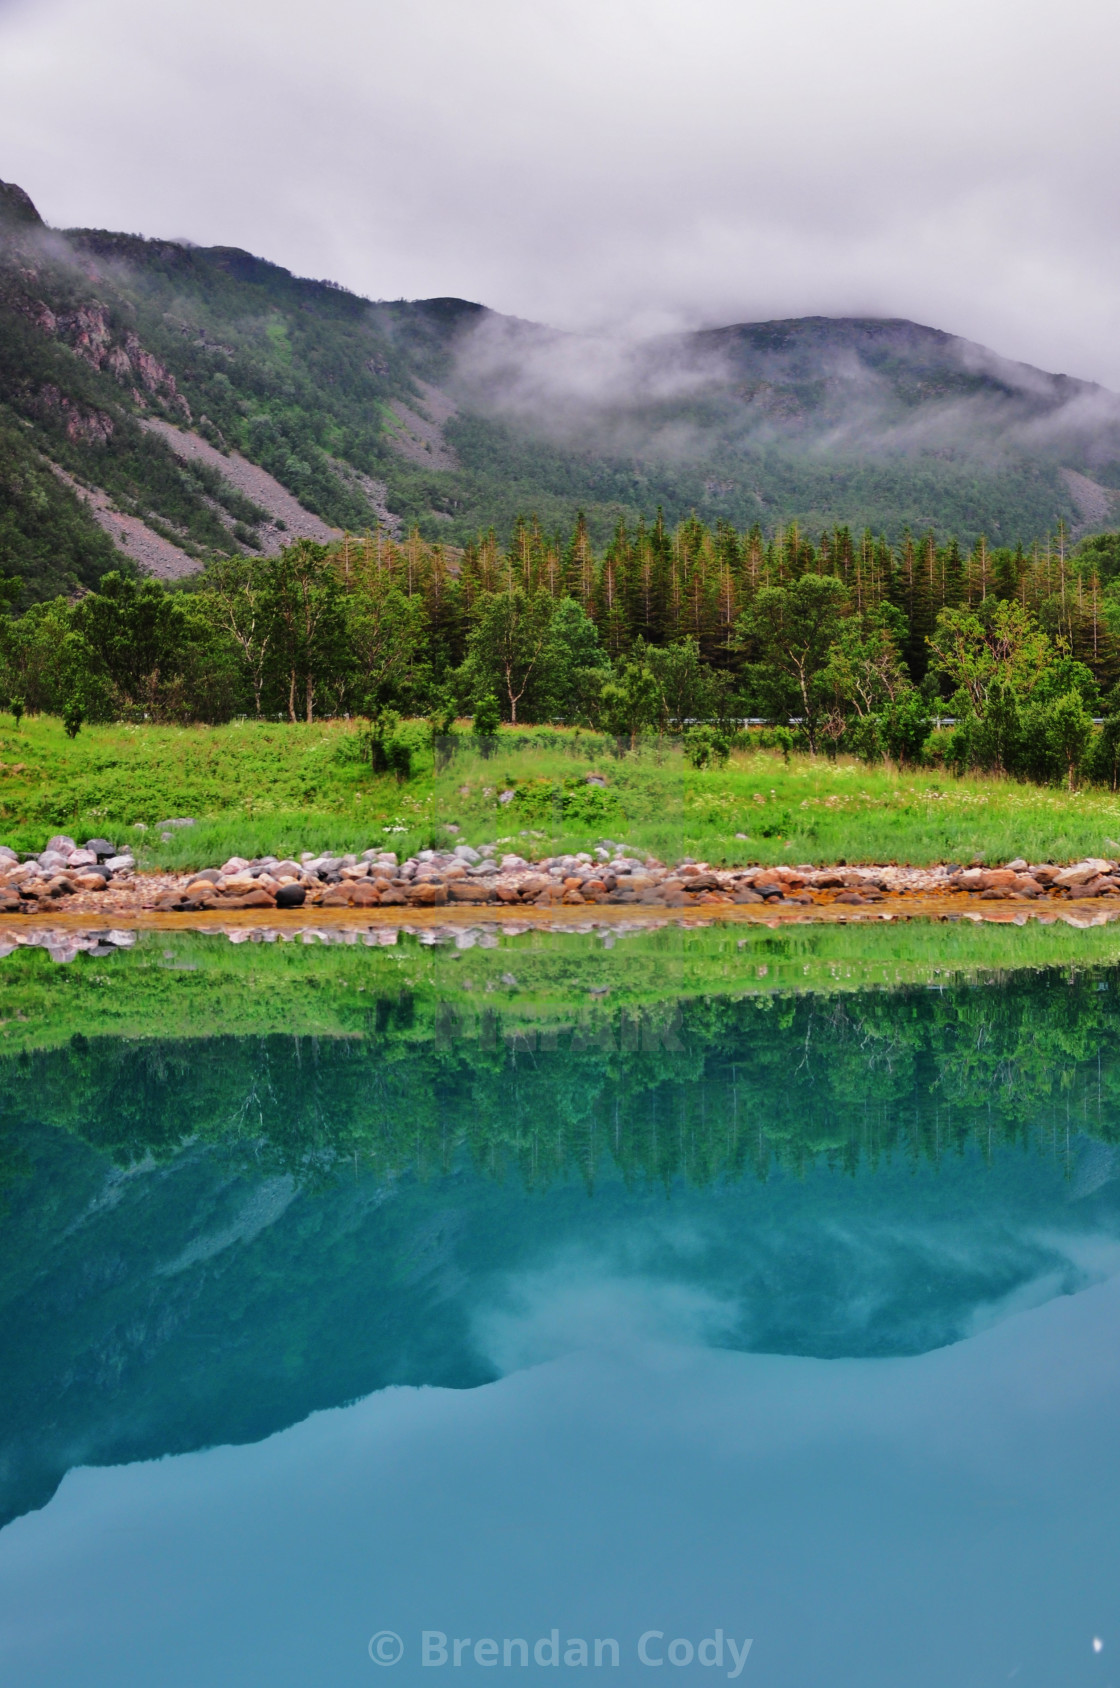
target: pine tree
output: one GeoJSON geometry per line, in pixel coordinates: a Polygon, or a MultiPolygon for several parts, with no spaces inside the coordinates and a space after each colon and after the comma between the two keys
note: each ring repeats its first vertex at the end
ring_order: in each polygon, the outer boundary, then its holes
{"type": "Polygon", "coordinates": [[[957,608],[964,604],[966,597],[966,573],[958,542],[953,538],[943,553],[941,561],[941,577],[940,608],[957,608]]]}
{"type": "Polygon", "coordinates": [[[611,542],[607,548],[598,578],[596,594],[596,619],[599,625],[601,641],[614,660],[630,649],[631,637],[628,612],[631,595],[630,577],[633,559],[629,536],[625,521],[620,518],[611,542]]]}
{"type": "Polygon", "coordinates": [[[730,661],[734,645],[736,623],[742,600],[743,556],[735,529],[728,524],[720,523],[717,536],[717,563],[715,637],[716,650],[712,653],[725,663],[730,661]]]}
{"type": "Polygon", "coordinates": [[[516,519],[512,539],[505,557],[504,590],[511,593],[518,585],[528,592],[533,590],[532,541],[530,525],[526,518],[520,515],[516,519]]]}
{"type": "Polygon", "coordinates": [[[482,592],[491,593],[498,590],[500,573],[500,554],[495,530],[491,528],[480,540],[477,555],[478,577],[479,586],[482,592]]]}
{"type": "Polygon", "coordinates": [[[906,616],[907,632],[902,642],[902,653],[915,685],[921,682],[928,665],[927,636],[933,632],[936,617],[932,593],[933,558],[929,554],[934,548],[927,542],[924,555],[918,556],[911,534],[906,530],[890,585],[890,600],[906,616]]]}
{"type": "Polygon", "coordinates": [[[985,536],[981,535],[974,546],[969,558],[966,576],[966,599],[969,609],[975,608],[986,600],[992,588],[992,574],[991,557],[985,536]]]}
{"type": "Polygon", "coordinates": [[[596,574],[595,559],[584,512],[580,511],[577,515],[576,523],[565,559],[565,579],[567,594],[574,598],[589,616],[594,618],[596,574]]]}
{"type": "Polygon", "coordinates": [[[441,675],[461,662],[465,653],[465,628],[462,604],[462,591],[451,571],[451,561],[442,545],[437,543],[430,548],[423,586],[428,641],[434,674],[441,675]]]}
{"type": "Polygon", "coordinates": [[[755,523],[744,540],[743,555],[743,588],[747,601],[751,601],[764,584],[768,583],[766,576],[765,546],[759,525],[755,523]]]}
{"type": "Polygon", "coordinates": [[[854,600],[857,613],[861,613],[873,606],[875,599],[873,588],[874,574],[874,540],[870,529],[865,529],[854,562],[854,600]]]}
{"type": "Polygon", "coordinates": [[[1073,619],[1071,649],[1073,656],[1090,668],[1102,691],[1109,692],[1120,677],[1120,649],[1102,613],[1102,598],[1099,576],[1094,568],[1086,582],[1079,572],[1077,584],[1077,611],[1073,619]]]}
{"type": "Polygon", "coordinates": [[[831,542],[832,572],[841,580],[850,596],[854,592],[856,570],[855,563],[855,551],[850,530],[845,526],[834,531],[831,542]]]}

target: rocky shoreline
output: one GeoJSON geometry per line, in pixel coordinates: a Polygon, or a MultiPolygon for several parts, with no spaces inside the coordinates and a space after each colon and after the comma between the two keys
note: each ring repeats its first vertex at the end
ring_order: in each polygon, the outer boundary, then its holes
{"type": "Polygon", "coordinates": [[[671,910],[753,906],[761,910],[861,909],[903,899],[1025,903],[1120,897],[1120,862],[1097,857],[1066,865],[1015,860],[1002,867],[944,865],[924,869],[890,865],[723,868],[688,859],[672,864],[611,849],[535,860],[461,843],[448,853],[426,850],[401,862],[395,853],[378,849],[338,856],[304,853],[297,859],[234,857],[211,869],[180,873],[138,871],[134,856],[102,838],[82,844],[57,834],[38,856],[24,856],[0,846],[0,915],[58,914],[133,917],[144,914],[191,914],[236,911],[489,909],[489,913],[608,906],[671,910]]]}

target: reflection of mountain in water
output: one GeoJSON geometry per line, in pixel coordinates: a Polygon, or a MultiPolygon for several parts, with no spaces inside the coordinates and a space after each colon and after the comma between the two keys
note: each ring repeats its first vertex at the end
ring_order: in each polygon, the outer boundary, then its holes
{"type": "Polygon", "coordinates": [[[6,1515],[43,1503],[69,1465],[134,1459],[226,1441],[253,1441],[314,1411],[398,1383],[469,1387],[574,1347],[647,1338],[822,1357],[919,1353],[1111,1273],[1120,1257],[1120,1190],[1111,1143],[1119,1065],[1103,977],[1072,979],[1045,972],[969,989],[683,1002],[673,1037],[647,1037],[620,1012],[596,1008],[597,1037],[503,1033],[501,1021],[418,1015],[406,998],[375,1008],[366,1039],[234,1039],[143,1045],[106,1039],[2,1063],[7,1210],[0,1261],[0,1502],[6,1515]]]}

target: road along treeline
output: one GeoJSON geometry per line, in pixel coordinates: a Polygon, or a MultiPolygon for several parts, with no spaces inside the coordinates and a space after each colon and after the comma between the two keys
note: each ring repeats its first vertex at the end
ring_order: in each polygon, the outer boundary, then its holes
{"type": "Polygon", "coordinates": [[[520,521],[507,549],[490,533],[463,551],[383,533],[323,546],[300,540],[275,557],[243,556],[221,561],[184,587],[110,573],[93,592],[34,605],[0,620],[0,694],[8,708],[59,713],[75,733],[85,720],[224,721],[240,715],[311,721],[316,715],[427,716],[441,734],[463,713],[485,734],[505,721],[587,723],[632,743],[640,733],[691,724],[693,757],[721,757],[744,716],[772,722],[784,747],[916,762],[932,754],[930,735],[938,715],[956,717],[956,731],[935,740],[936,754],[953,766],[985,768],[1043,780],[1120,779],[1120,534],[1099,535],[1071,553],[1063,538],[1029,553],[907,539],[899,546],[837,529],[812,544],[793,527],[773,539],[689,520],[671,534],[663,524],[618,529],[602,556],[596,554],[582,519],[565,545],[520,521]]]}

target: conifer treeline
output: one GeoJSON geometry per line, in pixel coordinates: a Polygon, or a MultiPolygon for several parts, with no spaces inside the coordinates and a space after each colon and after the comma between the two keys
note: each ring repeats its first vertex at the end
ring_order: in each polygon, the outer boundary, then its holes
{"type": "Polygon", "coordinates": [[[827,531],[814,542],[794,524],[767,539],[758,526],[743,534],[723,522],[712,529],[694,517],[671,532],[661,520],[631,528],[621,521],[601,557],[596,555],[582,516],[566,542],[545,534],[533,518],[518,521],[510,544],[503,548],[492,531],[461,552],[424,542],[415,532],[403,542],[381,533],[364,541],[347,540],[344,547],[374,548],[377,568],[409,597],[421,595],[439,666],[455,666],[463,660],[475,609],[488,595],[514,592],[573,598],[596,626],[601,647],[614,662],[627,655],[639,639],[654,647],[694,638],[705,663],[731,670],[742,660],[736,623],[764,587],[787,585],[810,572],[835,577],[844,585],[849,613],[860,616],[888,601],[906,617],[902,652],[914,684],[922,682],[929,665],[928,639],[943,608],[976,608],[990,598],[1019,601],[1078,660],[1087,664],[1104,690],[1120,679],[1120,648],[1109,624],[1120,620],[1120,602],[1107,589],[1120,562],[1111,545],[1073,549],[1062,526],[1050,540],[1030,548],[993,548],[982,536],[968,553],[954,540],[939,546],[933,535],[905,537],[897,547],[867,531],[857,538],[846,527],[827,531]]]}

